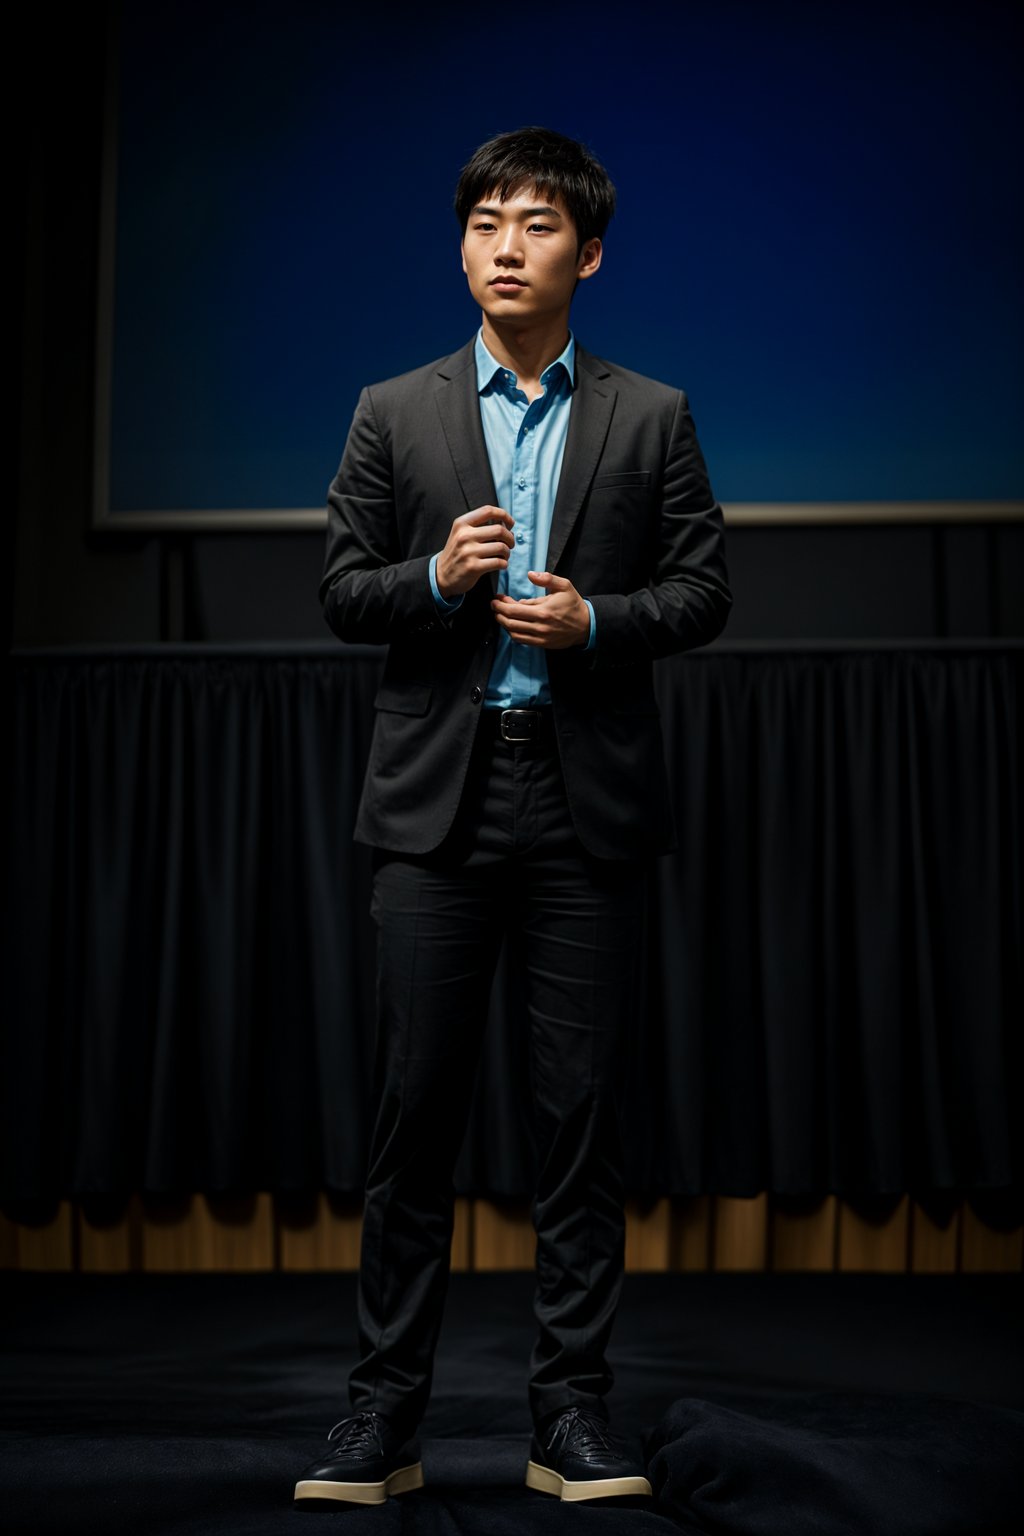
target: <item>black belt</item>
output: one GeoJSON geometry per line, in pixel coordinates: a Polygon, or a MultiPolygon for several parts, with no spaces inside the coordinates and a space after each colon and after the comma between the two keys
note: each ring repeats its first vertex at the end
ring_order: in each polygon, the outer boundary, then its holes
{"type": "Polygon", "coordinates": [[[514,743],[552,740],[554,735],[553,712],[550,706],[540,708],[484,709],[481,729],[486,731],[490,736],[514,743]]]}

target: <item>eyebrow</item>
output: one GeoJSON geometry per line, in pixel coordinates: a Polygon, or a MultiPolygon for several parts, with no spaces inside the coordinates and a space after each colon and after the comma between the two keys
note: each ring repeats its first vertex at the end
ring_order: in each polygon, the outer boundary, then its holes
{"type": "MultiPolygon", "coordinates": [[[[562,215],[554,208],[545,205],[533,208],[522,210],[518,216],[523,219],[531,218],[540,215],[561,219],[562,215]]],[[[477,204],[471,211],[471,215],[487,215],[495,217],[500,216],[501,209],[477,204]]]]}

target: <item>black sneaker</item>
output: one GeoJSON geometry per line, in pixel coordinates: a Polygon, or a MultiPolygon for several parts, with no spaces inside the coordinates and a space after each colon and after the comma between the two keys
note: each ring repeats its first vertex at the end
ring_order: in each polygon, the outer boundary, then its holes
{"type": "Polygon", "coordinates": [[[616,1438],[605,1421],[597,1414],[577,1406],[563,1411],[545,1430],[543,1440],[537,1435],[533,1437],[526,1476],[526,1486],[572,1501],[621,1496],[652,1496],[652,1489],[641,1464],[616,1438]]]}
{"type": "Polygon", "coordinates": [[[335,1447],[305,1470],[295,1487],[294,1500],[331,1500],[361,1504],[383,1504],[388,1497],[423,1487],[423,1477],[418,1443],[413,1440],[402,1441],[389,1421],[382,1415],[372,1411],[358,1413],[334,1425],[327,1438],[335,1447]]]}

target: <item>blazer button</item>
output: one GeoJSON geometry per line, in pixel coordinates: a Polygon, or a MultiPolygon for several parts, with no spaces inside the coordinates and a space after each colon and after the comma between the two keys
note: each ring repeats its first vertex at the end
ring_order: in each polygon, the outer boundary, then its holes
{"type": "Polygon", "coordinates": [[[473,704],[478,704],[481,702],[483,695],[481,688],[477,686],[472,689],[470,695],[470,699],[473,704]]]}

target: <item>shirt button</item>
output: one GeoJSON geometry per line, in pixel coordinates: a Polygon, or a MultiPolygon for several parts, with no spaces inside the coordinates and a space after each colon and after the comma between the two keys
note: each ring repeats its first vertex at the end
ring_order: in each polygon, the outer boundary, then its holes
{"type": "Polygon", "coordinates": [[[521,490],[525,490],[527,487],[527,482],[525,478],[520,478],[518,482],[518,488],[521,490]]]}
{"type": "Polygon", "coordinates": [[[479,704],[483,696],[481,688],[477,686],[472,689],[470,695],[470,701],[474,704],[479,704]]]}
{"type": "Polygon", "coordinates": [[[524,535],[521,533],[516,533],[516,543],[522,545],[525,541],[524,535]]]}

